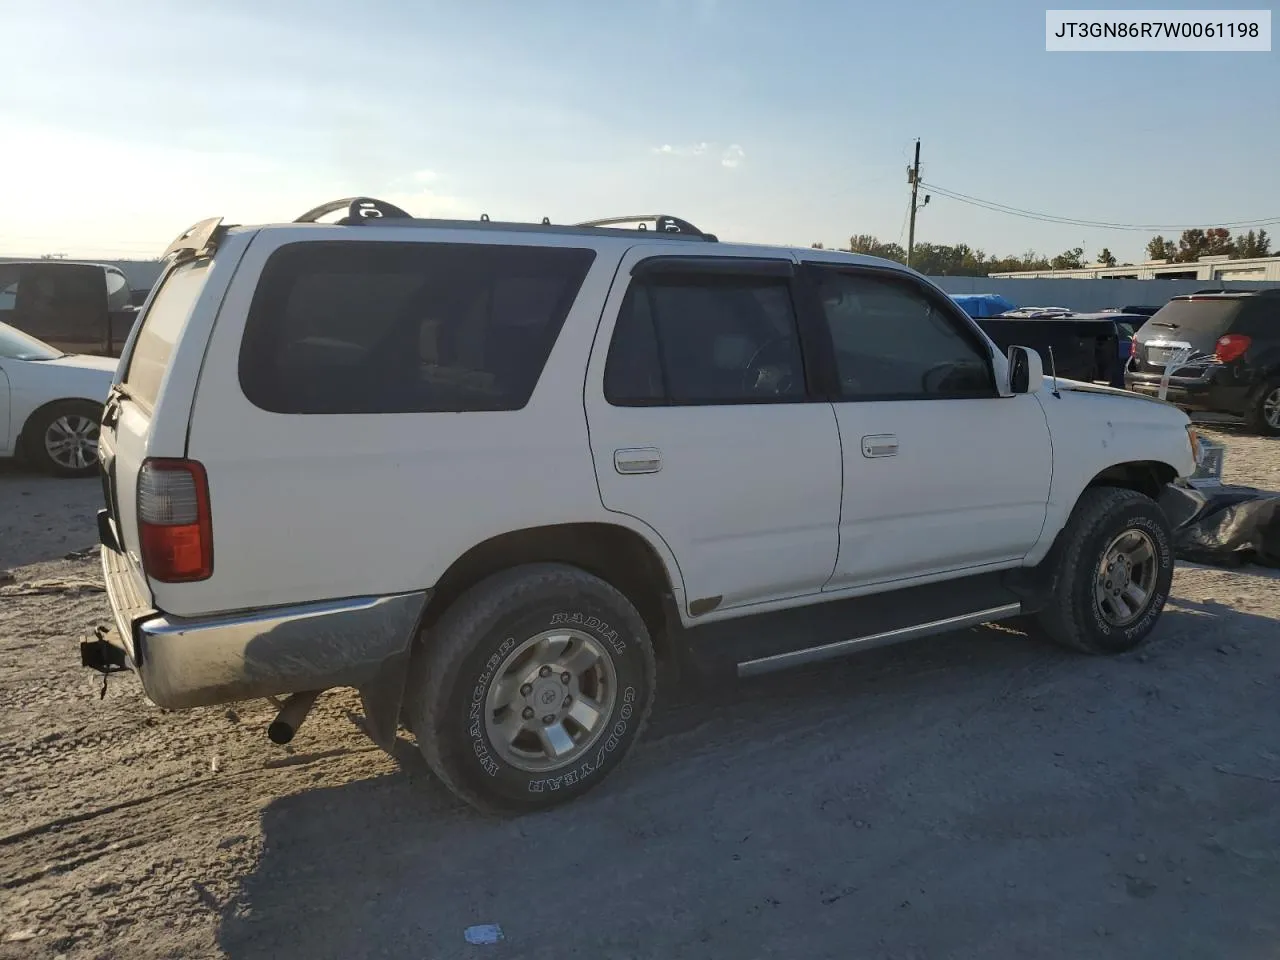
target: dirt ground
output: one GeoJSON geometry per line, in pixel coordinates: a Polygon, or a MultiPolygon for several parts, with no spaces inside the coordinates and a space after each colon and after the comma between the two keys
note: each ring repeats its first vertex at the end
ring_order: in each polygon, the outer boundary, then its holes
{"type": "MultiPolygon", "coordinates": [[[[583,801],[554,812],[505,821],[482,818],[451,800],[405,738],[392,759],[360,734],[355,696],[327,694],[289,749],[268,743],[266,703],[168,714],[147,704],[133,675],[114,677],[101,701],[99,681],[78,666],[77,639],[109,616],[92,547],[99,487],[92,481],[55,481],[3,467],[0,481],[0,593],[0,958],[357,957],[665,958],[1041,957],[1280,958],[1280,593],[1275,571],[1179,568],[1170,608],[1144,651],[1109,661],[1071,655],[1004,629],[984,628],[872,652],[848,661],[745,683],[704,697],[664,690],[649,734],[626,765],[583,801]],[[465,928],[499,923],[506,939],[493,947],[467,944],[465,928]]],[[[1229,480],[1280,490],[1280,443],[1224,432],[1229,480]]]]}

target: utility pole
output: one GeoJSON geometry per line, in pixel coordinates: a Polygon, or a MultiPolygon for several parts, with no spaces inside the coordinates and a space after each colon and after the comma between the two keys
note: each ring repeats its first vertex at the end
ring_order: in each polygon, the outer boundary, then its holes
{"type": "Polygon", "coordinates": [[[912,263],[915,233],[920,164],[920,152],[921,146],[919,138],[915,140],[914,162],[912,167],[908,169],[908,181],[911,187],[910,214],[910,220],[908,238],[908,245],[906,253],[906,264],[909,268],[912,263]]]}

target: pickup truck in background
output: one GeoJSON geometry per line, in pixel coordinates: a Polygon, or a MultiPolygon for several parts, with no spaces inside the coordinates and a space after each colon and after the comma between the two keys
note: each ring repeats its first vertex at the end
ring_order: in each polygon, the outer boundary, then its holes
{"type": "Polygon", "coordinates": [[[51,260],[0,262],[0,321],[39,339],[66,353],[118,357],[139,312],[124,272],[111,265],[51,260]]]}
{"type": "Polygon", "coordinates": [[[1003,350],[1014,344],[1030,347],[1040,353],[1045,369],[1059,377],[1085,382],[1102,382],[1117,388],[1124,387],[1124,364],[1127,360],[1134,331],[1146,319],[1142,316],[1107,313],[1077,313],[1061,308],[1023,308],[994,317],[977,319],[976,323],[1003,350]]]}

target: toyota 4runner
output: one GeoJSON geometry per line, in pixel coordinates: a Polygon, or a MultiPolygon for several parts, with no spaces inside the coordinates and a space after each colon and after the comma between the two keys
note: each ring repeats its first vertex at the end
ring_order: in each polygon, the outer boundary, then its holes
{"type": "Polygon", "coordinates": [[[323,205],[290,224],[238,228],[207,220],[181,235],[126,347],[101,424],[102,562],[115,624],[81,646],[84,664],[104,670],[133,665],[150,700],[168,709],[288,695],[268,733],[277,743],[290,739],[321,690],[357,687],[371,738],[389,748],[405,725],[436,775],[478,808],[528,810],[579,796],[615,768],[640,736],[654,699],[657,659],[703,673],[746,676],[1023,614],[1055,640],[1089,654],[1128,651],[1148,637],[1168,597],[1174,563],[1169,523],[1156,501],[1164,486],[1194,472],[1196,436],[1175,406],[1107,388],[1044,377],[1039,355],[1016,345],[1003,354],[942,291],[900,264],[832,251],[725,244],[674,217],[626,218],[574,226],[414,219],[391,205],[363,198],[323,205]]]}

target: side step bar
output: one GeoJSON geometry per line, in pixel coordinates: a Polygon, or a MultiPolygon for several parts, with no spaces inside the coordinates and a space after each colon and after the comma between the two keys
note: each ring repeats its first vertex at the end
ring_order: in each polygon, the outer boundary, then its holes
{"type": "Polygon", "coordinates": [[[1021,612],[1021,603],[1010,603],[969,613],[811,647],[745,661],[737,663],[738,677],[748,677],[835,658],[869,649],[940,633],[967,628],[1015,616],[1021,612]]]}

